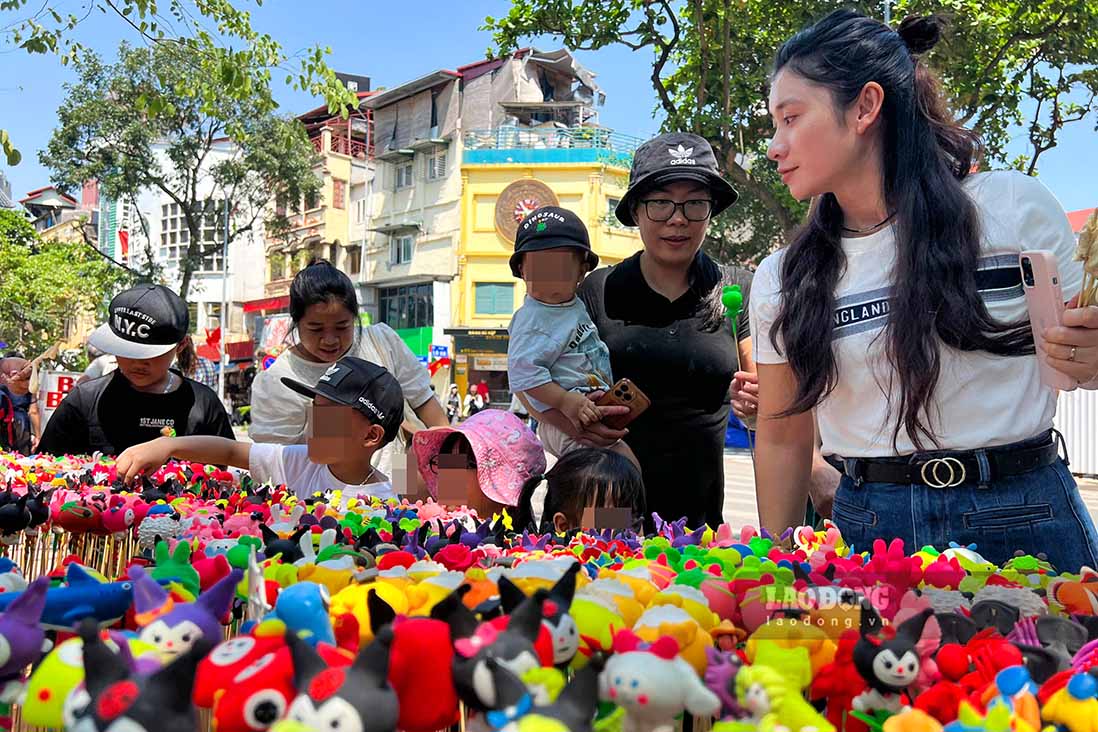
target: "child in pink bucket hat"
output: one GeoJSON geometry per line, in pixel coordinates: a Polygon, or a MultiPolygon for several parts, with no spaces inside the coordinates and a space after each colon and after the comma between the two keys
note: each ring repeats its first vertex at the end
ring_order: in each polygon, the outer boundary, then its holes
{"type": "MultiPolygon", "coordinates": [[[[439,427],[417,432],[412,440],[419,470],[432,497],[437,497],[438,471],[438,457],[441,452],[456,452],[455,447],[466,440],[475,460],[477,481],[483,497],[495,504],[512,507],[517,505],[523,484],[530,477],[544,472],[546,465],[544,450],[534,433],[513,413],[496,409],[487,409],[472,416],[458,427],[439,427]]],[[[492,510],[493,506],[477,505],[479,496],[471,496],[468,505],[481,511],[492,510]]]]}

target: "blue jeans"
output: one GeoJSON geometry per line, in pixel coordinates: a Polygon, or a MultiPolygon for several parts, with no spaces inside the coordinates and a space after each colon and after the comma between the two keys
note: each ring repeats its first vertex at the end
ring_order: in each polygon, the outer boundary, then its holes
{"type": "Polygon", "coordinates": [[[902,538],[909,554],[929,544],[942,551],[952,541],[961,545],[976,544],[976,551],[989,561],[1001,566],[1019,550],[1028,554],[1044,553],[1058,572],[1077,572],[1084,565],[1094,568],[1098,563],[1098,534],[1076,484],[1065,463],[1059,459],[1051,465],[1019,475],[1005,477],[985,485],[964,484],[958,487],[940,489],[917,484],[857,483],[844,474],[834,499],[833,519],[846,541],[858,551],[871,550],[874,539],[902,538]]]}

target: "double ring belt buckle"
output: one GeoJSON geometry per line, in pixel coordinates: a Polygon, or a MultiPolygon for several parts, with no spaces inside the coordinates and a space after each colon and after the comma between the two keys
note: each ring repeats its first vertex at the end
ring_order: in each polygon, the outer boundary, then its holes
{"type": "Polygon", "coordinates": [[[930,459],[921,466],[920,475],[926,485],[936,488],[950,488],[960,486],[965,482],[967,475],[965,466],[959,459],[952,457],[930,459]],[[943,468],[948,470],[948,479],[944,474],[939,472],[943,468]]]}

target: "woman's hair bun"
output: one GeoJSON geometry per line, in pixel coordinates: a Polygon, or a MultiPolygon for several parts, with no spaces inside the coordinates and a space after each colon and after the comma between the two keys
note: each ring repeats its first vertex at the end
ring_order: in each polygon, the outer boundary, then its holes
{"type": "Polygon", "coordinates": [[[942,31],[946,24],[945,19],[937,14],[927,16],[910,16],[901,21],[897,31],[912,55],[918,55],[928,52],[937,44],[941,37],[942,31]]]}

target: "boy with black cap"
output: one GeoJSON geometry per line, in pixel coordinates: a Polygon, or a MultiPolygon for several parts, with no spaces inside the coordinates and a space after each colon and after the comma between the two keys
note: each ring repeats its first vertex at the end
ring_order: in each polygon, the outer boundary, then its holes
{"type": "Polygon", "coordinates": [[[229,418],[217,395],[209,388],[171,368],[176,356],[188,347],[189,317],[186,303],[175,293],[163,286],[142,284],[119,293],[109,304],[109,321],[94,331],[87,341],[90,346],[117,358],[117,369],[109,374],[80,383],[68,394],[48,421],[37,448],[39,452],[56,455],[101,453],[112,455],[162,434],[195,435],[217,435],[234,439],[229,418]]]}
{"type": "Polygon", "coordinates": [[[367,495],[383,498],[393,497],[394,491],[389,478],[370,465],[373,455],[396,437],[403,419],[403,395],[398,381],[383,367],[355,357],[344,357],[328,368],[314,388],[288,378],[281,379],[287,387],[313,400],[309,417],[307,443],[291,445],[236,442],[216,437],[161,438],[126,450],[117,459],[118,476],[128,481],[143,471],[157,469],[171,457],[249,469],[253,479],[261,483],[283,484],[301,498],[320,492],[340,490],[345,497],[367,495]]]}
{"type": "MultiPolygon", "coordinates": [[[[577,215],[566,209],[545,205],[529,214],[519,226],[510,265],[514,276],[525,280],[527,293],[524,303],[514,314],[509,327],[508,374],[510,388],[515,394],[523,393],[533,408],[542,411],[556,408],[579,429],[601,420],[600,410],[585,394],[593,391],[608,391],[613,384],[609,350],[600,337],[582,301],[576,298],[576,290],[587,274],[598,266],[599,258],[591,248],[587,229],[577,215]]],[[[545,448],[557,457],[584,446],[554,426],[548,425],[538,433],[545,448]]],[[[610,448],[636,462],[632,452],[622,441],[610,448]]]]}

